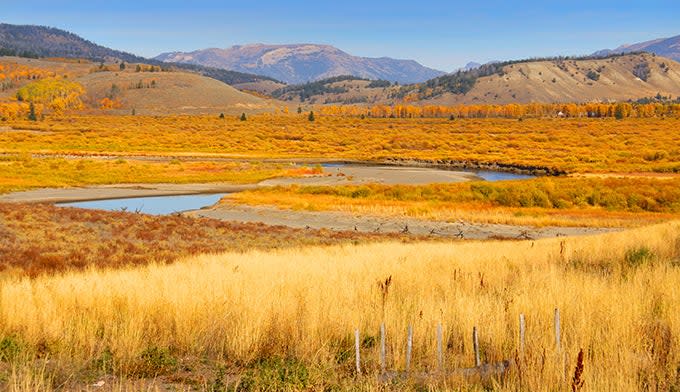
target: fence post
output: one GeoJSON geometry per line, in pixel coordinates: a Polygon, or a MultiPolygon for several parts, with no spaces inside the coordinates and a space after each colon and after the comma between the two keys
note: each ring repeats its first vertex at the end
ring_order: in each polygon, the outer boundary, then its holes
{"type": "Polygon", "coordinates": [[[473,328],[473,346],[475,357],[475,367],[479,367],[481,364],[479,349],[478,334],[477,328],[475,325],[473,328]]]}
{"type": "Polygon", "coordinates": [[[439,372],[444,370],[443,365],[443,350],[442,345],[443,338],[442,325],[440,322],[437,327],[437,346],[438,364],[438,368],[439,372]]]}
{"type": "Polygon", "coordinates": [[[558,353],[560,352],[561,348],[561,332],[560,317],[560,313],[558,308],[555,308],[554,315],[555,340],[556,344],[556,349],[558,353]]]}
{"type": "Polygon", "coordinates": [[[407,346],[406,361],[406,373],[410,372],[410,367],[412,351],[412,342],[413,330],[412,325],[409,325],[408,328],[407,346]]]}
{"type": "Polygon", "coordinates": [[[385,325],[383,322],[380,327],[381,338],[380,345],[380,358],[381,370],[383,374],[385,373],[386,369],[386,342],[385,325]]]}
{"type": "Polygon", "coordinates": [[[519,326],[520,352],[523,356],[525,349],[525,317],[523,313],[519,315],[519,326]]]}
{"type": "Polygon", "coordinates": [[[357,375],[361,375],[360,358],[360,340],[359,329],[355,329],[355,349],[356,369],[357,375]]]}

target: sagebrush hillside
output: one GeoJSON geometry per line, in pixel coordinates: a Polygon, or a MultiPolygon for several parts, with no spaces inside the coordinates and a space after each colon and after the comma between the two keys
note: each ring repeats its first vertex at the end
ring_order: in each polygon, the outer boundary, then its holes
{"type": "Polygon", "coordinates": [[[55,59],[36,59],[16,57],[0,57],[0,99],[10,102],[16,98],[18,92],[22,87],[46,78],[68,79],[83,86],[84,93],[81,98],[85,109],[99,111],[112,114],[130,114],[133,110],[137,114],[211,114],[228,113],[239,114],[243,112],[270,110],[277,104],[273,101],[242,92],[220,81],[194,73],[180,70],[162,70],[157,66],[136,63],[108,64],[95,63],[87,60],[55,59]]]}
{"type": "Polygon", "coordinates": [[[646,53],[638,53],[598,58],[561,58],[538,60],[529,60],[487,64],[474,69],[449,74],[420,83],[401,86],[383,81],[368,81],[353,77],[333,78],[306,84],[286,87],[273,93],[275,97],[288,101],[318,104],[397,104],[401,103],[450,105],[459,104],[497,104],[538,102],[546,103],[627,101],[659,96],[674,98],[680,96],[680,63],[670,59],[646,53]]]}

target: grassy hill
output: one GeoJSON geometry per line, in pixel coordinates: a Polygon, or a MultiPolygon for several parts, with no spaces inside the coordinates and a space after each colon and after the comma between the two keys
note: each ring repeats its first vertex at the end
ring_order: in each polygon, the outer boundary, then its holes
{"type": "Polygon", "coordinates": [[[288,101],[318,104],[383,104],[410,103],[451,105],[456,104],[495,104],[541,102],[546,103],[565,102],[618,101],[634,100],[660,95],[675,97],[680,96],[680,63],[670,59],[646,53],[637,53],[599,58],[561,58],[517,61],[484,65],[475,69],[457,72],[433,79],[423,83],[400,86],[378,81],[374,82],[348,77],[333,78],[297,86],[288,86],[273,93],[275,97],[288,101]]]}
{"type": "Polygon", "coordinates": [[[270,110],[275,106],[275,102],[242,92],[218,80],[183,70],[168,70],[160,72],[158,66],[129,63],[122,67],[118,64],[102,64],[84,60],[62,59],[38,59],[15,57],[0,57],[0,65],[6,74],[6,78],[0,90],[0,99],[9,100],[15,97],[19,88],[40,78],[47,77],[67,78],[81,84],[85,90],[83,100],[89,110],[100,111],[102,99],[108,98],[115,104],[105,112],[115,114],[130,114],[134,108],[136,114],[217,114],[221,113],[238,114],[248,112],[270,110]]]}

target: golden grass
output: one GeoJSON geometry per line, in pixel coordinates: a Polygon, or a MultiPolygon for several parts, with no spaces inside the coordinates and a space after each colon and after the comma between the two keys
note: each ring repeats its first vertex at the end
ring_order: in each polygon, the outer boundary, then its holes
{"type": "MultiPolygon", "coordinates": [[[[518,315],[524,313],[527,319],[527,359],[506,382],[486,385],[498,390],[567,391],[579,349],[585,350],[583,379],[588,390],[631,390],[679,387],[676,370],[680,357],[680,316],[677,310],[680,298],[680,221],[626,232],[587,237],[518,242],[419,243],[413,244],[387,243],[198,256],[170,266],[153,265],[114,271],[91,270],[36,278],[6,278],[0,287],[0,340],[12,339],[25,355],[47,356],[58,365],[49,375],[61,380],[83,369],[100,369],[102,358],[109,359],[112,373],[126,375],[172,372],[173,358],[193,357],[208,358],[238,369],[241,382],[254,388],[277,390],[344,388],[380,389],[376,380],[378,348],[374,344],[381,320],[387,324],[390,367],[403,368],[407,324],[414,325],[414,367],[422,371],[435,365],[435,324],[443,322],[447,369],[473,364],[470,340],[472,326],[479,326],[483,362],[515,357],[518,315]],[[362,331],[366,376],[352,382],[352,333],[357,326],[362,331]],[[563,354],[555,353],[552,323],[554,307],[562,310],[563,354]],[[383,306],[379,283],[391,276],[393,280],[383,306]],[[269,365],[282,376],[266,377],[269,365]]],[[[477,389],[482,386],[451,380],[433,384],[443,388],[477,389]]],[[[395,389],[409,388],[409,384],[397,383],[395,389]]]]}
{"type": "Polygon", "coordinates": [[[213,182],[221,182],[238,184],[247,183],[255,183],[269,178],[283,176],[295,176],[308,174],[303,170],[283,164],[271,164],[255,162],[211,162],[171,160],[149,161],[130,159],[75,159],[53,158],[33,158],[29,153],[0,157],[0,193],[43,187],[61,187],[129,183],[174,183],[179,184],[213,182]]]}
{"type": "Polygon", "coordinates": [[[209,117],[205,116],[145,117],[141,116],[70,116],[66,118],[49,118],[43,122],[8,121],[7,125],[16,129],[41,130],[50,133],[0,132],[0,152],[28,152],[50,154],[176,155],[181,154],[193,155],[261,158],[378,159],[390,158],[487,162],[550,168],[573,173],[640,172],[680,172],[680,118],[628,118],[623,120],[575,118],[564,119],[550,118],[527,119],[523,121],[508,119],[458,119],[454,121],[438,118],[351,118],[318,116],[315,122],[309,122],[306,115],[252,115],[244,122],[230,116],[220,120],[217,115],[209,117]]]}
{"type": "Polygon", "coordinates": [[[472,182],[449,184],[411,185],[386,185],[376,184],[349,186],[297,186],[260,188],[230,195],[223,199],[225,203],[233,202],[254,205],[266,205],[295,210],[330,211],[387,216],[408,217],[451,222],[461,220],[469,222],[541,226],[632,227],[674,218],[680,213],[680,177],[660,179],[640,177],[608,178],[588,177],[566,178],[545,177],[519,181],[487,182],[472,182]]]}

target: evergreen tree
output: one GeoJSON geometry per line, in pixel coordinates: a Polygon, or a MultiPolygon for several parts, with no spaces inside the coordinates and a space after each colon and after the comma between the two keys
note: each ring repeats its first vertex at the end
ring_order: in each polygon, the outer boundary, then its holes
{"type": "Polygon", "coordinates": [[[310,111],[309,115],[308,116],[308,120],[311,122],[315,121],[315,117],[313,111],[310,111]]]}
{"type": "Polygon", "coordinates": [[[35,107],[33,102],[31,102],[29,106],[29,110],[28,119],[31,121],[37,121],[37,115],[36,117],[35,107]]]}
{"type": "Polygon", "coordinates": [[[120,71],[124,71],[126,69],[126,65],[125,62],[121,62],[120,66],[119,67],[120,71]]]}
{"type": "Polygon", "coordinates": [[[243,112],[240,118],[241,121],[246,121],[247,119],[245,112],[244,114],[243,112]]]}

